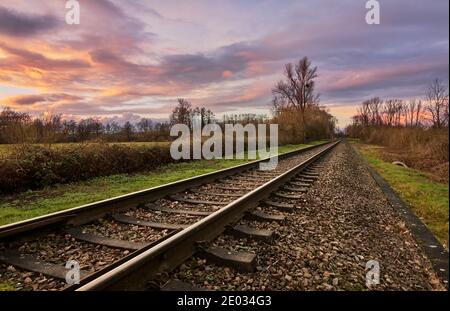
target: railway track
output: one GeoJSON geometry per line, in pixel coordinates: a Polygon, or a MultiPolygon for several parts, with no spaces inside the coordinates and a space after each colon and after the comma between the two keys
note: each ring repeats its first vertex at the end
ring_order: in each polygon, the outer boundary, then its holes
{"type": "MultiPolygon", "coordinates": [[[[0,283],[17,290],[131,290],[148,288],[149,284],[160,272],[171,271],[193,255],[199,256],[219,265],[226,265],[239,270],[250,271],[255,269],[256,254],[230,250],[212,243],[214,239],[225,234],[252,239],[270,240],[274,238],[274,231],[259,228],[258,223],[269,221],[283,221],[285,215],[294,209],[294,202],[301,200],[308,187],[317,178],[320,167],[314,163],[340,142],[333,142],[305,148],[281,155],[276,170],[261,172],[258,168],[261,160],[169,184],[98,202],[37,218],[0,227],[0,283]],[[70,260],[75,260],[80,269],[80,284],[68,285],[66,281],[68,270],[66,263],[70,260]],[[242,220],[248,220],[249,225],[242,220]]],[[[164,284],[164,289],[176,289],[185,286],[172,280],[164,284]]]]}

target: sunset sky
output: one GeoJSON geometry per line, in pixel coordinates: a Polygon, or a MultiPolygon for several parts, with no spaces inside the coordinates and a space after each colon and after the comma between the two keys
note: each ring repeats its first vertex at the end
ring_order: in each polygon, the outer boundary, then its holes
{"type": "Polygon", "coordinates": [[[166,118],[176,103],[176,98],[184,97],[196,105],[203,105],[213,110],[218,116],[226,112],[269,113],[272,86],[282,77],[283,65],[307,55],[318,68],[317,90],[321,95],[321,100],[339,120],[339,126],[346,126],[360,101],[374,96],[408,98],[414,97],[423,98],[427,83],[437,77],[448,83],[449,58],[449,0],[381,0],[381,25],[367,25],[365,21],[365,0],[324,1],[274,0],[180,1],[126,0],[79,0],[81,7],[81,25],[65,24],[65,0],[0,0],[0,108],[6,106],[38,115],[46,111],[63,114],[68,118],[95,116],[133,121],[141,117],[166,118]]]}

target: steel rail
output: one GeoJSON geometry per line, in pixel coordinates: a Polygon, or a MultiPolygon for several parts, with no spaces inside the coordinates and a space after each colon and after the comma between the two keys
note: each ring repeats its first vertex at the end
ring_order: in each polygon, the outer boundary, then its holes
{"type": "Polygon", "coordinates": [[[272,157],[268,157],[232,167],[166,184],[99,201],[57,212],[6,225],[0,226],[0,240],[22,234],[28,234],[32,232],[53,226],[60,225],[81,225],[97,219],[112,211],[116,211],[125,210],[136,206],[144,201],[153,201],[164,197],[167,195],[187,190],[190,188],[214,181],[218,179],[236,174],[253,168],[263,162],[265,162],[274,157],[281,159],[287,158],[319,147],[330,143],[329,141],[321,144],[306,147],[272,157]]]}
{"type": "Polygon", "coordinates": [[[337,141],[291,169],[269,181],[222,208],[185,229],[177,233],[160,243],[141,253],[95,279],[79,287],[76,291],[109,290],[136,290],[145,289],[147,282],[153,278],[158,272],[170,271],[195,254],[198,249],[199,242],[210,241],[225,231],[226,226],[242,218],[246,211],[257,206],[261,200],[265,199],[284,184],[334,147],[341,141],[337,141]]]}

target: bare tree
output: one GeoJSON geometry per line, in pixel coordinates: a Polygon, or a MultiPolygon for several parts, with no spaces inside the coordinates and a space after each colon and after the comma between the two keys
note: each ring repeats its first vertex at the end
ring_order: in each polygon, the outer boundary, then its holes
{"type": "Polygon", "coordinates": [[[306,126],[305,111],[308,105],[317,104],[319,96],[314,93],[314,88],[315,84],[314,80],[317,76],[317,67],[312,67],[310,61],[307,57],[303,57],[294,67],[291,63],[286,64],[285,69],[285,79],[278,82],[273,90],[274,98],[273,102],[276,109],[285,106],[294,108],[300,112],[303,131],[303,140],[306,141],[306,126]]]}
{"type": "Polygon", "coordinates": [[[363,126],[367,126],[369,125],[370,115],[369,101],[364,101],[361,106],[357,108],[357,118],[354,120],[357,120],[363,126]]]}
{"type": "Polygon", "coordinates": [[[124,125],[122,129],[122,133],[126,141],[131,141],[133,137],[134,130],[134,126],[132,125],[130,121],[127,121],[124,125]]]}
{"type": "Polygon", "coordinates": [[[428,87],[426,98],[428,103],[427,104],[426,109],[430,114],[433,127],[440,128],[448,126],[448,109],[449,101],[448,87],[442,82],[438,79],[435,79],[428,87]]]}
{"type": "Polygon", "coordinates": [[[395,100],[395,126],[401,126],[402,122],[402,117],[404,110],[404,104],[403,100],[395,100]]]}
{"type": "Polygon", "coordinates": [[[368,111],[370,114],[370,120],[369,120],[371,125],[381,125],[382,121],[380,115],[383,101],[378,97],[374,97],[374,98],[368,100],[367,103],[367,107],[368,111]]]}
{"type": "Polygon", "coordinates": [[[182,98],[178,99],[178,104],[173,110],[170,119],[172,124],[179,123],[185,124],[189,126],[190,126],[190,119],[192,112],[192,107],[191,103],[186,100],[182,98]]]}
{"type": "Polygon", "coordinates": [[[153,126],[153,122],[151,119],[145,118],[141,118],[141,120],[137,123],[136,127],[137,125],[138,130],[144,133],[147,133],[152,130],[153,126]]]}
{"type": "Polygon", "coordinates": [[[412,99],[406,104],[405,105],[405,125],[411,127],[418,127],[420,124],[420,120],[422,109],[422,103],[420,100],[412,99]]]}
{"type": "Polygon", "coordinates": [[[401,123],[401,119],[403,108],[403,101],[398,99],[389,99],[391,100],[386,100],[383,106],[383,114],[384,124],[388,126],[399,126],[401,123]]]}
{"type": "Polygon", "coordinates": [[[0,142],[11,143],[21,143],[26,141],[27,137],[27,127],[31,122],[31,118],[29,114],[17,112],[7,107],[0,113],[0,142]]]}

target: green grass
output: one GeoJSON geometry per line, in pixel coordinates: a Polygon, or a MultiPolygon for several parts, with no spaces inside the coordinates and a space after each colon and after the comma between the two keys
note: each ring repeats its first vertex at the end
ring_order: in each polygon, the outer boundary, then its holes
{"type": "Polygon", "coordinates": [[[0,291],[14,291],[15,289],[13,285],[9,283],[4,282],[0,282],[0,291]]]}
{"type": "MultiPolygon", "coordinates": [[[[62,185],[57,185],[39,190],[26,192],[0,197],[0,225],[2,225],[51,213],[109,198],[140,190],[215,171],[220,169],[227,168],[245,163],[249,160],[235,160],[207,160],[195,161],[165,165],[151,172],[144,172],[130,175],[124,174],[95,178],[91,180],[62,185]]],[[[285,153],[308,145],[287,145],[279,148],[279,153],[285,153]]],[[[317,144],[324,141],[317,141],[309,144],[317,144]]]]}
{"type": "Polygon", "coordinates": [[[427,226],[440,241],[444,245],[448,248],[449,221],[449,189],[448,184],[440,183],[433,181],[430,174],[416,170],[395,165],[382,160],[380,154],[384,148],[382,147],[358,143],[354,143],[360,152],[374,169],[388,182],[404,201],[410,205],[413,211],[427,226]]]}

